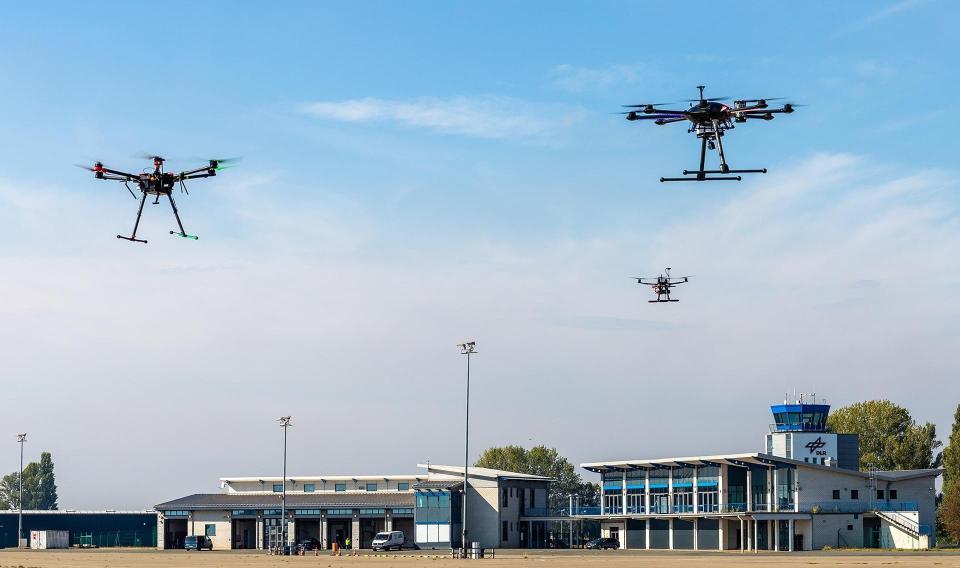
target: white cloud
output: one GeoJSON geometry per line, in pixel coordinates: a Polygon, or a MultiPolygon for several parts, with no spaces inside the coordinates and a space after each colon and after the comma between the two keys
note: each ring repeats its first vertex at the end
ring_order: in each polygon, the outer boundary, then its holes
{"type": "Polygon", "coordinates": [[[335,101],[320,101],[303,104],[300,111],[313,117],[343,122],[362,123],[393,123],[412,128],[420,128],[446,134],[456,134],[470,137],[496,139],[513,138],[537,138],[568,126],[582,119],[583,111],[570,106],[551,104],[538,104],[500,96],[487,95],[444,98],[432,97],[423,97],[407,101],[369,98],[335,101]]]}
{"type": "Polygon", "coordinates": [[[554,84],[560,88],[575,93],[608,89],[614,86],[635,84],[645,81],[649,82],[652,76],[659,77],[660,73],[645,64],[611,64],[600,67],[587,67],[564,64],[559,65],[554,68],[554,84]]]}

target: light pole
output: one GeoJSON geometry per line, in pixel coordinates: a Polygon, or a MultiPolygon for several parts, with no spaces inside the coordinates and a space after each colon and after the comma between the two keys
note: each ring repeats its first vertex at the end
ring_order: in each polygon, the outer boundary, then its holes
{"type": "MultiPolygon", "coordinates": [[[[281,508],[281,547],[285,547],[287,544],[286,534],[287,530],[287,524],[285,504],[286,486],[286,467],[287,445],[287,430],[291,424],[291,416],[286,416],[278,419],[282,428],[284,433],[283,452],[283,476],[282,485],[281,508]]],[[[282,553],[285,549],[281,548],[282,553]]]]}
{"type": "Polygon", "coordinates": [[[476,353],[476,341],[470,341],[459,345],[462,354],[467,356],[466,393],[465,432],[465,449],[463,501],[461,507],[462,516],[461,531],[461,557],[466,557],[467,541],[467,510],[469,455],[469,405],[470,383],[470,363],[471,355],[476,353]]]}
{"type": "Polygon", "coordinates": [[[23,446],[25,442],[27,434],[25,433],[16,434],[20,447],[20,460],[19,483],[18,516],[18,531],[17,544],[19,549],[22,545],[21,540],[23,535],[22,526],[23,498],[23,481],[22,477],[23,471],[23,446]]]}

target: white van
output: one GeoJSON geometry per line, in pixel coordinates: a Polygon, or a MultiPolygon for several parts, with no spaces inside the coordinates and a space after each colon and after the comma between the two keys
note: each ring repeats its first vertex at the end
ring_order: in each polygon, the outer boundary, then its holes
{"type": "Polygon", "coordinates": [[[401,550],[405,542],[404,532],[399,531],[392,531],[388,532],[381,532],[376,534],[372,541],[372,549],[375,551],[395,549],[396,550],[401,550]]]}

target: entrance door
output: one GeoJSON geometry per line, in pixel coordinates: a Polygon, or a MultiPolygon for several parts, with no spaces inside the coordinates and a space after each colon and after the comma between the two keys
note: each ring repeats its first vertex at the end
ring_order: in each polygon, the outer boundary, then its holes
{"type": "Polygon", "coordinates": [[[614,539],[621,543],[622,547],[622,542],[620,539],[620,526],[612,526],[609,530],[610,534],[610,538],[614,539]]]}

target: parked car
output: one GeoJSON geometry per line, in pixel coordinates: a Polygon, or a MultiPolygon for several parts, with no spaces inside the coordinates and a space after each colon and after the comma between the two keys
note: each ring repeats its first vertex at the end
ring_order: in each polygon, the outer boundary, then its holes
{"type": "Polygon", "coordinates": [[[395,549],[396,550],[401,550],[405,542],[405,537],[403,532],[399,531],[389,531],[387,532],[381,532],[376,534],[372,541],[372,549],[375,551],[395,549]]]}
{"type": "Polygon", "coordinates": [[[185,537],[184,550],[194,550],[199,551],[204,549],[209,550],[213,550],[212,540],[206,536],[189,536],[185,537]]]}
{"type": "Polygon", "coordinates": [[[620,549],[620,541],[614,538],[602,537],[587,542],[585,546],[588,549],[620,549]]]}
{"type": "Polygon", "coordinates": [[[298,547],[302,548],[302,549],[307,551],[320,550],[322,549],[322,543],[318,538],[308,537],[303,539],[298,543],[298,547]]]}
{"type": "Polygon", "coordinates": [[[553,549],[565,549],[569,548],[568,544],[564,540],[557,538],[552,538],[547,543],[547,547],[553,549]]]}

